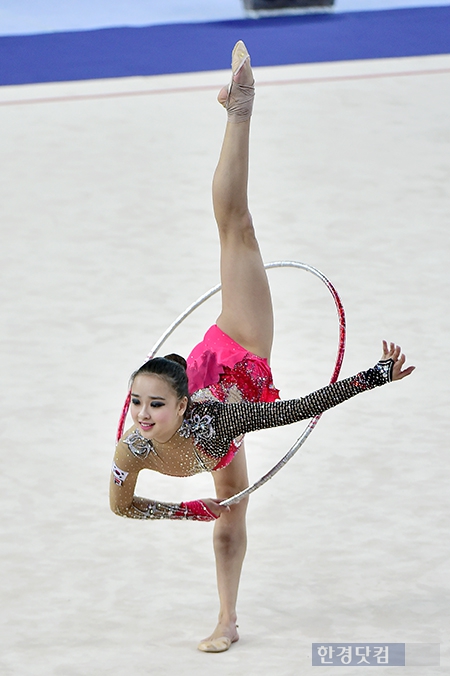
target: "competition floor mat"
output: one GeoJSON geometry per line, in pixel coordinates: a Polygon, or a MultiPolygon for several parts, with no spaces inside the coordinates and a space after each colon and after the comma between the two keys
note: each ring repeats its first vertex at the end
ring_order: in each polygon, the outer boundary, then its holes
{"type": "MultiPolygon", "coordinates": [[[[251,134],[250,205],[265,260],[294,258],[318,267],[336,284],[347,312],[348,338],[342,378],[370,366],[379,358],[381,339],[396,340],[417,368],[412,378],[363,395],[327,413],[301,454],[249,500],[249,542],[238,606],[241,640],[222,656],[197,652],[196,644],[214,629],[217,612],[211,524],[184,522],[134,522],[111,514],[107,495],[117,419],[130,376],[159,335],[185,307],[218,281],[218,245],[209,192],[226,120],[215,94],[229,79],[229,70],[10,86],[0,88],[2,245],[0,252],[2,315],[2,438],[0,584],[2,599],[0,670],[2,676],[121,676],[154,674],[271,676],[314,675],[312,643],[336,642],[440,644],[440,665],[421,667],[426,676],[445,674],[450,662],[448,635],[448,453],[450,392],[445,360],[448,349],[449,237],[450,59],[449,55],[256,67],[257,94],[251,134]]],[[[314,279],[288,270],[270,272],[277,321],[272,367],[282,397],[302,396],[326,383],[337,340],[334,306],[314,279]]],[[[137,494],[176,502],[210,496],[214,490],[209,474],[181,480],[149,473],[140,475],[137,494]]],[[[247,436],[250,478],[260,477],[298,435],[296,426],[247,436]]],[[[213,300],[179,330],[166,350],[186,354],[218,314],[213,300]]]]}

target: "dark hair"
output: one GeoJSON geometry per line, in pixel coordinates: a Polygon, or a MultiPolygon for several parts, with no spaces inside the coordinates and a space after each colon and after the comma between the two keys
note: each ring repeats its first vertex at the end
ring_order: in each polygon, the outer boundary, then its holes
{"type": "Polygon", "coordinates": [[[175,392],[179,400],[186,396],[189,401],[188,381],[186,369],[187,364],[182,356],[175,354],[170,354],[163,357],[157,357],[149,360],[133,373],[130,379],[130,384],[132,384],[136,376],[143,374],[152,374],[157,375],[164,379],[172,388],[175,392]]]}

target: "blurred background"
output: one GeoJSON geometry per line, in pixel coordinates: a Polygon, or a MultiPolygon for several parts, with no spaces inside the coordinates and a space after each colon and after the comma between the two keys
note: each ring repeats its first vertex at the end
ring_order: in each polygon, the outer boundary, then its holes
{"type": "Polygon", "coordinates": [[[170,23],[236,20],[246,18],[248,12],[259,10],[269,12],[293,12],[325,10],[337,12],[382,10],[430,6],[444,6],[450,4],[443,0],[193,0],[189,2],[182,0],[135,0],[131,3],[124,0],[72,0],[56,3],[51,0],[3,0],[0,7],[0,35],[39,33],[53,31],[78,30],[117,26],[133,26],[170,23]]]}

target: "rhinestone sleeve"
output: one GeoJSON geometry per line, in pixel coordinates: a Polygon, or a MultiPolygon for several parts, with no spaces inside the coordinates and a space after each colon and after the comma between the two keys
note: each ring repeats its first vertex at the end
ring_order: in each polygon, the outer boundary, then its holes
{"type": "Polygon", "coordinates": [[[116,514],[124,517],[144,520],[149,519],[155,520],[164,519],[188,520],[203,521],[211,521],[217,518],[207,507],[201,500],[188,502],[174,503],[168,503],[150,500],[135,496],[131,505],[121,510],[116,508],[116,514]]]}
{"type": "Polygon", "coordinates": [[[205,435],[195,441],[214,457],[220,457],[229,446],[230,442],[241,434],[267,428],[286,425],[314,417],[362,392],[385,384],[391,380],[393,361],[389,360],[384,362],[379,362],[375,367],[344,380],[338,381],[299,399],[261,403],[243,402],[231,404],[211,403],[200,404],[195,408],[198,419],[208,418],[214,433],[210,436],[205,435]]]}

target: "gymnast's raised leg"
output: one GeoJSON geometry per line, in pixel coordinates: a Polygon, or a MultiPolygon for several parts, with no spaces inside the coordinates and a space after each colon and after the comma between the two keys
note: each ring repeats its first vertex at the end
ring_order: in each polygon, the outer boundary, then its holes
{"type": "MultiPolygon", "coordinates": [[[[229,96],[225,87],[219,94],[219,100],[228,109],[228,120],[220,156],[213,182],[213,205],[219,232],[221,251],[222,310],[217,322],[218,327],[248,351],[269,360],[273,338],[273,310],[268,282],[248,207],[247,195],[250,116],[253,96],[253,76],[245,44],[238,42],[233,52],[233,84],[229,96]]],[[[216,521],[214,531],[214,546],[220,607],[218,623],[213,633],[199,644],[199,649],[208,652],[219,652],[228,649],[231,643],[238,640],[236,606],[240,575],[246,549],[246,530],[245,519],[247,500],[234,505],[216,521]]],[[[245,453],[243,446],[228,466],[213,473],[217,497],[223,500],[248,487],[245,453]]]]}

